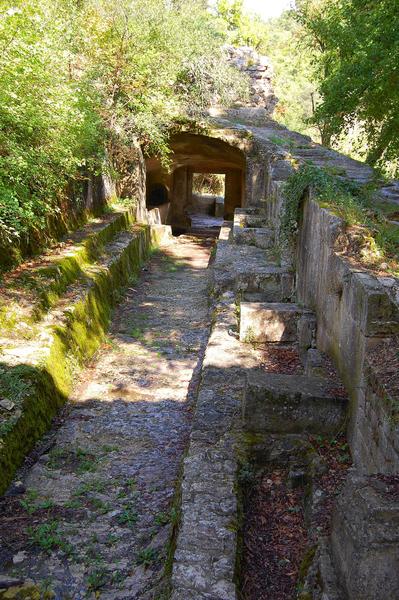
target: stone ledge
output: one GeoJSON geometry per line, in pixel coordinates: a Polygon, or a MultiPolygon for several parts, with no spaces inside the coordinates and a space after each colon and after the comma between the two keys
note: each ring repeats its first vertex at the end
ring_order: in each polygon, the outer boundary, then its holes
{"type": "Polygon", "coordinates": [[[250,245],[265,249],[273,248],[274,244],[274,232],[272,229],[263,227],[249,227],[233,226],[233,241],[235,244],[250,245]]]}
{"type": "Polygon", "coordinates": [[[0,493],[5,490],[17,468],[26,454],[49,426],[58,409],[67,398],[74,376],[74,365],[81,363],[92,355],[101,343],[108,325],[112,306],[115,301],[117,290],[127,283],[131,275],[136,272],[150,249],[150,231],[148,227],[137,227],[131,232],[124,232],[107,247],[107,254],[96,267],[91,267],[87,280],[76,290],[73,299],[50,313],[46,323],[39,332],[37,338],[24,347],[6,348],[1,357],[2,374],[9,373],[31,385],[21,404],[5,415],[2,410],[2,434],[0,450],[0,493]]]}
{"type": "Polygon", "coordinates": [[[315,327],[315,317],[311,311],[304,309],[293,303],[259,302],[241,302],[240,309],[240,340],[263,343],[274,342],[296,342],[298,339],[298,329],[300,329],[301,337],[310,339],[309,348],[314,337],[315,327]],[[306,336],[304,330],[307,323],[310,326],[306,336]]]}
{"type": "Polygon", "coordinates": [[[215,309],[215,321],[205,355],[200,386],[188,453],[184,463],[181,510],[181,523],[177,539],[172,578],[172,600],[236,600],[235,577],[238,508],[236,495],[237,447],[241,429],[240,411],[245,382],[245,368],[251,368],[253,359],[239,356],[240,343],[230,332],[236,321],[235,313],[234,294],[225,293],[215,309]]]}
{"type": "Polygon", "coordinates": [[[321,378],[296,375],[282,375],[255,370],[248,373],[243,410],[244,426],[246,430],[257,433],[299,433],[304,432],[321,434],[326,433],[333,433],[339,430],[345,420],[347,401],[335,396],[330,381],[321,378]]]}
{"type": "Polygon", "coordinates": [[[294,280],[293,273],[285,267],[280,267],[273,260],[273,252],[258,248],[254,246],[230,244],[227,240],[219,240],[217,248],[213,272],[213,281],[215,293],[219,294],[231,289],[238,293],[260,294],[260,301],[287,301],[291,299],[294,292],[294,280]]]}
{"type": "Polygon", "coordinates": [[[134,224],[134,216],[132,210],[120,209],[112,213],[95,219],[84,227],[66,236],[60,249],[55,250],[33,260],[27,265],[21,265],[15,272],[11,272],[6,276],[0,298],[1,329],[14,337],[19,332],[23,335],[28,327],[41,320],[45,315],[57,302],[70,285],[80,277],[84,268],[100,258],[103,248],[119,233],[134,224]],[[18,272],[23,269],[23,279],[19,286],[18,272]],[[29,282],[29,288],[23,283],[26,278],[29,282]],[[13,321],[13,313],[15,313],[15,325],[13,321]],[[10,322],[11,327],[6,326],[10,322]]]}

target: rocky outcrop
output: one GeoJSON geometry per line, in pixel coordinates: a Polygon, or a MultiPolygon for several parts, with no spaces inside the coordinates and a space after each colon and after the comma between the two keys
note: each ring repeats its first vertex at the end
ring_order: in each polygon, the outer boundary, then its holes
{"type": "Polygon", "coordinates": [[[264,109],[271,116],[278,101],[274,93],[272,84],[273,72],[270,60],[267,56],[261,55],[252,48],[247,46],[237,47],[229,45],[227,48],[229,62],[249,77],[250,85],[250,96],[247,105],[248,107],[264,109]]]}

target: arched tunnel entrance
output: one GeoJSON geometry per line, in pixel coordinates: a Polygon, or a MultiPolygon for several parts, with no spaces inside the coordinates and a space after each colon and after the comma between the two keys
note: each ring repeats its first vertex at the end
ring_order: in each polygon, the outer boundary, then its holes
{"type": "Polygon", "coordinates": [[[146,160],[147,178],[147,209],[158,207],[163,222],[171,225],[175,234],[197,229],[204,229],[221,226],[223,220],[232,220],[234,213],[234,209],[243,205],[245,189],[245,157],[242,151],[219,139],[190,133],[180,133],[173,135],[170,141],[172,163],[169,171],[164,168],[158,158],[152,156],[146,160]],[[205,182],[200,187],[200,181],[205,182]]]}

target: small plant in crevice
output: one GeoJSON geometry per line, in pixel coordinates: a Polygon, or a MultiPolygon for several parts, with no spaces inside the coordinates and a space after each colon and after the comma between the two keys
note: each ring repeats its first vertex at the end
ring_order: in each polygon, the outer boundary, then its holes
{"type": "Polygon", "coordinates": [[[167,513],[162,512],[157,515],[156,514],[155,521],[154,519],[156,525],[163,526],[169,523],[171,519],[170,515],[167,513]]]}
{"type": "Polygon", "coordinates": [[[158,557],[158,552],[153,548],[147,548],[138,552],[137,557],[137,564],[142,565],[145,567],[148,567],[156,561],[158,557]]]}
{"type": "Polygon", "coordinates": [[[87,586],[90,591],[97,591],[103,587],[109,582],[110,578],[109,574],[102,568],[94,568],[89,574],[86,581],[87,586]]]}
{"type": "Polygon", "coordinates": [[[55,505],[54,501],[50,499],[46,499],[37,503],[38,496],[38,492],[35,490],[29,490],[25,498],[20,501],[20,504],[24,509],[27,513],[31,515],[40,510],[52,509],[55,505]]]}
{"type": "Polygon", "coordinates": [[[136,510],[131,506],[125,506],[121,512],[117,515],[116,520],[118,524],[122,526],[133,527],[137,523],[138,519],[138,515],[136,510]]]}
{"type": "Polygon", "coordinates": [[[241,464],[237,474],[237,478],[238,482],[241,486],[250,486],[255,482],[256,478],[256,474],[253,466],[250,462],[246,462],[241,464]]]}
{"type": "Polygon", "coordinates": [[[101,514],[105,514],[109,512],[110,512],[111,508],[110,504],[98,498],[93,497],[89,499],[90,505],[93,509],[101,514]]]}
{"type": "Polygon", "coordinates": [[[82,484],[73,492],[73,496],[78,497],[83,496],[88,493],[93,492],[97,492],[99,493],[104,492],[109,484],[109,482],[99,479],[94,479],[90,481],[82,484]]]}
{"type": "Polygon", "coordinates": [[[245,332],[245,334],[243,340],[246,343],[254,345],[256,342],[256,335],[254,330],[252,326],[248,326],[245,332]]]}
{"type": "Polygon", "coordinates": [[[31,543],[38,546],[42,550],[48,554],[57,549],[64,551],[67,555],[71,555],[73,551],[72,546],[66,542],[62,533],[59,529],[59,524],[55,519],[41,524],[40,524],[33,528],[29,528],[28,531],[31,543]]]}
{"type": "Polygon", "coordinates": [[[76,450],[72,451],[62,447],[56,447],[49,454],[49,459],[45,467],[50,470],[68,469],[77,473],[82,474],[88,472],[95,472],[97,468],[97,458],[89,452],[81,448],[76,448],[76,450]]]}

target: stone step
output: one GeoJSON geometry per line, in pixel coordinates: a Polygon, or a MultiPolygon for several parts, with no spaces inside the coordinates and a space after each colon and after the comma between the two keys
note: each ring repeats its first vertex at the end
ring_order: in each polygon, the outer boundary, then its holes
{"type": "Polygon", "coordinates": [[[101,256],[104,246],[110,242],[114,236],[132,225],[134,221],[134,215],[132,211],[121,208],[113,212],[94,219],[84,227],[66,236],[62,242],[54,249],[45,254],[24,263],[4,278],[0,293],[0,335],[6,331],[8,335],[16,336],[23,335],[31,328],[33,324],[39,322],[64,293],[69,285],[81,277],[85,267],[94,262],[101,256]]]}
{"type": "Polygon", "coordinates": [[[10,400],[10,406],[4,410],[0,407],[0,430],[2,434],[2,442],[0,450],[0,493],[5,489],[26,454],[49,426],[52,418],[68,396],[76,368],[93,355],[103,340],[110,319],[112,307],[118,299],[118,291],[126,285],[131,277],[136,274],[155,240],[149,226],[134,226],[114,236],[110,243],[104,246],[101,257],[96,263],[85,268],[79,281],[68,286],[63,296],[30,333],[29,337],[16,340],[5,337],[0,338],[2,350],[0,377],[0,386],[3,385],[2,394],[10,400]],[[11,394],[14,388],[19,394],[11,394]]]}
{"type": "Polygon", "coordinates": [[[247,431],[254,433],[296,433],[329,434],[339,431],[344,423],[346,412],[347,400],[335,394],[333,381],[317,377],[309,377],[302,375],[286,375],[265,372],[258,369],[248,372],[243,408],[243,416],[244,426],[247,431]]]}
{"type": "Polygon", "coordinates": [[[235,244],[250,245],[265,249],[271,248],[274,246],[275,238],[273,229],[262,227],[243,227],[234,225],[232,232],[232,240],[235,244]]]}
{"type": "Polygon", "coordinates": [[[229,290],[239,294],[257,294],[262,302],[282,302],[291,300],[294,290],[294,280],[293,273],[285,267],[278,266],[273,260],[273,252],[252,246],[231,244],[223,239],[218,241],[216,255],[213,265],[213,282],[215,294],[219,294],[229,290]]]}
{"type": "Polygon", "coordinates": [[[306,334],[302,331],[305,326],[308,330],[307,335],[311,340],[315,338],[316,319],[313,313],[309,310],[302,308],[295,304],[291,303],[259,302],[241,302],[240,309],[240,340],[260,343],[281,342],[297,342],[300,337],[306,334]]]}
{"type": "Polygon", "coordinates": [[[253,228],[251,227],[259,228],[268,227],[268,221],[267,217],[262,210],[256,207],[248,207],[246,208],[236,208],[234,212],[234,221],[233,223],[234,227],[253,228]]]}

